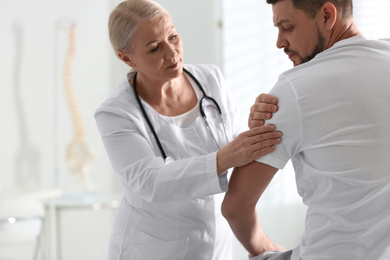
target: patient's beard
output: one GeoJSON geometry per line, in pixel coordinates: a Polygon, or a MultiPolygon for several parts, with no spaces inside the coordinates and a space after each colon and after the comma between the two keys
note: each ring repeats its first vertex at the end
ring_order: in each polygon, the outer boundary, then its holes
{"type": "Polygon", "coordinates": [[[312,53],[305,57],[301,57],[301,64],[302,64],[311,60],[318,54],[325,50],[325,39],[321,34],[319,30],[318,31],[318,42],[316,47],[315,48],[312,53]]]}

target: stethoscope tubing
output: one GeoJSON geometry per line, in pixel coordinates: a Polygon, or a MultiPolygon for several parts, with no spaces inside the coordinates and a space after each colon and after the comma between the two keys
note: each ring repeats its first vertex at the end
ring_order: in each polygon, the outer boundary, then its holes
{"type": "Polygon", "coordinates": [[[138,103],[142,113],[151,131],[154,136],[158,146],[161,152],[164,159],[164,161],[167,157],[160,141],[150,120],[142,104],[137,91],[136,88],[136,81],[137,71],[134,76],[133,85],[133,89],[138,103]]]}
{"type": "Polygon", "coordinates": [[[206,118],[206,116],[202,106],[201,106],[204,100],[207,99],[211,100],[216,106],[218,110],[220,115],[222,115],[221,109],[220,108],[216,100],[206,94],[202,86],[198,80],[194,77],[194,75],[184,68],[183,67],[184,72],[186,72],[194,81],[196,83],[203,94],[203,96],[199,103],[200,103],[200,112],[202,117],[205,118],[206,118]]]}
{"type": "MultiPolygon", "coordinates": [[[[136,89],[136,80],[137,72],[135,72],[133,82],[133,89],[136,97],[137,103],[138,103],[142,113],[156,141],[160,151],[165,161],[168,158],[163,147],[147,114],[141,102],[140,98],[136,89]]],[[[207,127],[209,127],[206,119],[206,115],[202,106],[203,101],[207,99],[211,100],[215,105],[221,117],[222,113],[222,112],[216,100],[211,97],[207,95],[199,81],[196,79],[194,75],[187,70],[188,69],[183,68],[183,71],[189,75],[194,81],[196,83],[203,94],[203,96],[200,101],[199,103],[199,107],[201,115],[206,123],[207,127]]]]}

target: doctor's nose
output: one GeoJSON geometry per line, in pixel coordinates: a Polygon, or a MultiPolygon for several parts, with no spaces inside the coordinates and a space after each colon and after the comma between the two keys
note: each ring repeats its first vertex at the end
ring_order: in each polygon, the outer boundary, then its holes
{"type": "Polygon", "coordinates": [[[177,54],[178,53],[176,49],[176,46],[172,44],[168,44],[166,48],[165,56],[166,57],[164,58],[168,60],[174,58],[177,54]]]}

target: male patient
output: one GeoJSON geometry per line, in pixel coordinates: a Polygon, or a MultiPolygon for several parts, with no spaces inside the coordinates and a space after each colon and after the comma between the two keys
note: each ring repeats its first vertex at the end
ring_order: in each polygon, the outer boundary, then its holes
{"type": "Polygon", "coordinates": [[[275,124],[283,133],[283,140],[274,152],[246,166],[234,169],[221,211],[229,222],[237,238],[255,259],[330,260],[381,260],[390,259],[390,42],[365,38],[359,32],[352,19],[352,0],[266,0],[272,7],[274,24],[278,30],[277,48],[282,48],[294,65],[292,69],[283,73],[270,93],[279,99],[279,110],[269,122],[275,124]],[[305,221],[305,230],[297,247],[287,252],[279,251],[281,247],[271,242],[260,226],[256,206],[258,200],[278,170],[284,167],[291,158],[295,171],[298,191],[308,209],[305,221]]]}

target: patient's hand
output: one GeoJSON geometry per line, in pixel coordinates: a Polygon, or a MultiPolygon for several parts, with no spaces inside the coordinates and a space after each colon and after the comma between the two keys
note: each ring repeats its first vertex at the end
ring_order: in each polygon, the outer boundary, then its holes
{"type": "Polygon", "coordinates": [[[278,107],[277,105],[278,99],[272,95],[266,94],[263,93],[257,97],[255,102],[252,106],[250,110],[250,112],[248,120],[248,127],[251,129],[258,126],[264,125],[265,121],[271,118],[273,113],[278,111],[278,107]]]}
{"type": "MultiPolygon", "coordinates": [[[[268,251],[281,251],[283,252],[287,250],[282,247],[282,246],[275,244],[273,244],[273,248],[270,250],[268,251]]],[[[249,259],[256,257],[254,256],[253,255],[249,253],[248,256],[249,259]]]]}

